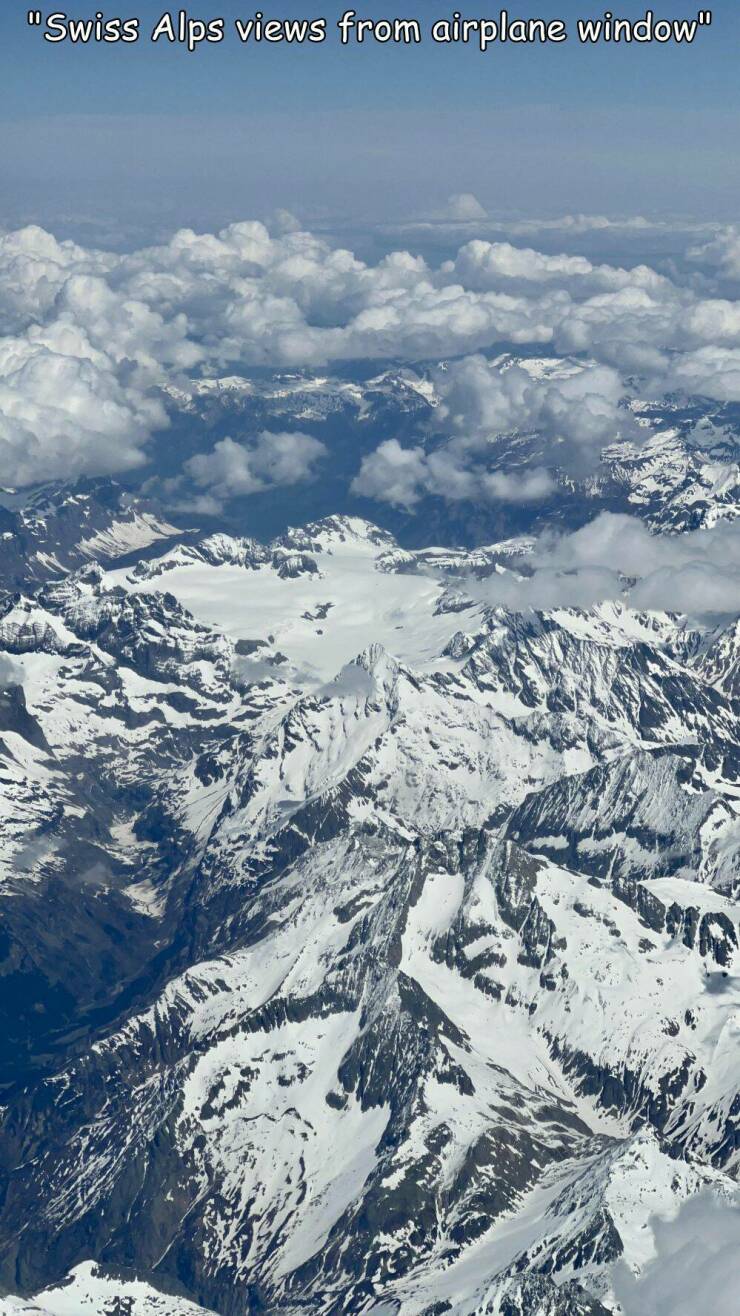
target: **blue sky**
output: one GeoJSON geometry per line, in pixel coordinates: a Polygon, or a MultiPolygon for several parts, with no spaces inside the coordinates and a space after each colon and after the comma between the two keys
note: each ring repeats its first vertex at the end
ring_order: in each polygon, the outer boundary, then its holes
{"type": "MultiPolygon", "coordinates": [[[[5,0],[0,18],[0,171],[4,181],[1,220],[34,218],[46,223],[74,213],[123,227],[222,222],[282,205],[309,219],[379,220],[434,210],[451,192],[472,191],[493,211],[550,214],[565,211],[694,215],[731,220],[740,199],[736,152],[739,100],[740,10],[735,0],[715,3],[713,28],[701,31],[693,47],[582,48],[575,39],[556,47],[455,48],[436,46],[339,48],[332,30],[340,6],[265,5],[271,16],[327,16],[331,37],[323,46],[243,48],[236,39],[192,53],[143,40],[135,46],[76,47],[46,44],[25,22],[27,1],[5,0]]],[[[576,17],[599,16],[603,5],[543,0],[531,7],[511,0],[509,13],[564,18],[573,30],[576,17]]],[[[431,0],[421,4],[359,7],[360,14],[418,17],[425,28],[454,8],[431,0]]],[[[131,0],[103,12],[140,17],[146,31],[164,10],[161,0],[131,0]]],[[[251,17],[256,6],[217,1],[190,6],[192,16],[251,17]]],[[[693,0],[666,0],[656,8],[659,16],[694,16],[693,0]]],[[[460,6],[464,14],[498,16],[499,5],[460,6]]],[[[641,17],[645,3],[614,6],[620,16],[641,17]]],[[[94,5],[70,4],[70,16],[86,17],[94,5]]]]}

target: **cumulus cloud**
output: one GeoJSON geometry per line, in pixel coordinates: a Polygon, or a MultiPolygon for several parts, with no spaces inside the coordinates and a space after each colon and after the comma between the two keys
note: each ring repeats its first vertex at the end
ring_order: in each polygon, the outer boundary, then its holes
{"type": "Polygon", "coordinates": [[[70,241],[58,242],[53,235],[36,226],[28,226],[14,232],[0,235],[0,317],[4,332],[16,332],[43,318],[52,310],[56,297],[68,278],[78,271],[104,273],[115,265],[115,257],[98,252],[87,250],[70,241]]]}
{"type": "Polygon", "coordinates": [[[315,463],[326,453],[325,445],[310,435],[300,432],[271,433],[264,430],[248,443],[240,443],[228,437],[217,442],[209,453],[196,455],[185,464],[185,471],[199,487],[207,491],[205,497],[194,504],[194,510],[215,511],[228,499],[260,491],[269,487],[291,485],[312,477],[315,463]]]}
{"type": "Polygon", "coordinates": [[[203,359],[204,351],[188,339],[188,323],[183,313],[165,316],[134,297],[114,292],[101,277],[77,274],[67,280],[56,301],[56,315],[48,331],[62,338],[68,330],[82,329],[95,347],[105,352],[117,367],[125,366],[129,377],[133,374],[146,384],[163,382],[169,370],[179,371],[192,369],[203,359]]]}
{"type": "Polygon", "coordinates": [[[689,259],[698,265],[717,272],[732,281],[740,280],[740,230],[733,225],[718,232],[707,242],[692,246],[688,253],[689,259]]]}
{"type": "Polygon", "coordinates": [[[404,448],[397,439],[390,439],[383,442],[369,455],[362,459],[360,470],[351,485],[353,492],[398,506],[413,507],[428,489],[429,463],[423,448],[419,446],[404,448]]]}
{"type": "Polygon", "coordinates": [[[485,491],[491,499],[514,503],[524,503],[539,502],[554,490],[555,484],[549,472],[541,467],[535,467],[520,473],[489,472],[484,475],[482,480],[485,491]]]}
{"type": "Polygon", "coordinates": [[[740,401],[740,347],[710,346],[688,353],[675,361],[670,377],[674,389],[690,394],[696,394],[724,402],[740,401]]]}
{"type": "Polygon", "coordinates": [[[740,303],[724,299],[708,299],[699,303],[689,311],[686,323],[687,331],[700,342],[727,343],[740,342],[740,303]]]}
{"type": "Polygon", "coordinates": [[[602,215],[570,214],[551,219],[536,219],[519,221],[511,225],[511,230],[520,235],[525,233],[553,231],[560,232],[573,232],[579,235],[593,231],[605,231],[615,229],[619,231],[662,231],[673,226],[662,221],[641,216],[610,217],[602,215]]]}
{"type": "Polygon", "coordinates": [[[521,473],[489,471],[465,453],[450,446],[427,452],[420,446],[404,448],[395,438],[382,442],[375,451],[364,458],[351,487],[354,493],[394,505],[413,509],[424,496],[437,496],[451,502],[461,501],[488,502],[502,501],[527,503],[541,500],[555,487],[549,473],[542,468],[524,469],[521,473]]]}
{"type": "Polygon", "coordinates": [[[532,573],[522,577],[512,572],[495,575],[471,586],[486,603],[518,609],[570,606],[586,607],[605,600],[618,599],[637,609],[672,612],[696,616],[740,613],[740,522],[722,522],[711,528],[678,535],[651,534],[642,521],[622,514],[603,513],[577,531],[562,535],[544,534],[537,542],[528,563],[532,573]]]}
{"type": "Polygon", "coordinates": [[[167,417],[162,404],[134,382],[124,382],[109,356],[95,348],[82,330],[68,324],[49,330],[31,330],[24,338],[0,338],[0,448],[4,481],[12,485],[27,485],[43,479],[62,479],[82,473],[105,474],[130,469],[142,463],[141,448],[153,429],[167,426],[167,417]]]}
{"type": "Polygon", "coordinates": [[[597,265],[583,255],[547,254],[528,247],[515,246],[508,242],[493,242],[476,239],[463,244],[454,260],[445,262],[441,267],[442,273],[460,280],[466,287],[481,290],[518,287],[526,293],[539,285],[555,285],[577,297],[604,291],[617,291],[623,288],[640,287],[670,296],[673,289],[670,281],[643,264],[628,270],[606,264],[597,265]]]}
{"type": "MultiPolygon", "coordinates": [[[[719,225],[685,220],[661,219],[639,215],[610,216],[599,214],[576,213],[550,217],[514,218],[485,213],[476,216],[478,231],[487,235],[504,235],[509,238],[547,238],[552,241],[566,242],[570,239],[594,236],[609,238],[621,243],[627,238],[643,239],[648,235],[683,238],[694,243],[701,237],[708,237],[718,229],[719,225]]],[[[456,199],[451,197],[446,208],[429,213],[410,217],[404,221],[385,225],[383,230],[390,234],[421,234],[431,229],[454,234],[460,232],[469,220],[456,218],[449,204],[456,199]]]]}
{"type": "MultiPolygon", "coordinates": [[[[184,314],[214,358],[252,364],[322,365],[334,360],[396,356],[410,360],[474,352],[495,342],[554,345],[558,351],[586,353],[602,364],[651,376],[659,389],[668,386],[676,355],[711,344],[726,344],[733,332],[731,311],[718,305],[720,298],[705,306],[696,295],[641,263],[629,269],[593,262],[579,255],[546,254],[507,242],[465,242],[455,259],[434,268],[421,257],[400,249],[372,265],[304,230],[281,226],[274,237],[260,223],[239,223],[210,236],[182,229],[169,243],[124,257],[110,281],[167,315],[184,314]]],[[[458,207],[473,213],[474,201],[457,198],[458,207]]]]}
{"type": "Polygon", "coordinates": [[[552,462],[575,474],[584,474],[597,464],[603,447],[619,438],[640,438],[641,432],[631,412],[623,405],[628,391],[620,375],[613,368],[592,364],[535,376],[523,366],[513,365],[500,369],[478,354],[455,363],[437,377],[441,401],[440,414],[464,446],[475,447],[500,434],[518,431],[535,432],[547,439],[552,448],[552,462]]]}
{"type": "Polygon", "coordinates": [[[279,233],[297,232],[301,230],[301,224],[298,218],[290,211],[284,208],[279,208],[273,213],[271,226],[279,233]]]}
{"type": "Polygon", "coordinates": [[[481,289],[496,287],[505,282],[520,280],[529,283],[542,283],[582,277],[592,274],[594,268],[589,260],[580,256],[548,255],[526,248],[516,247],[507,242],[490,242],[478,239],[466,243],[459,251],[454,261],[445,262],[442,267],[443,273],[456,275],[466,286],[481,289]]]}

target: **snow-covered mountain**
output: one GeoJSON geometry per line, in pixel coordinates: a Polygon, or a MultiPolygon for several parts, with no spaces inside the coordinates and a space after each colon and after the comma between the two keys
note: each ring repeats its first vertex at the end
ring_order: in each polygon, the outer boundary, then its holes
{"type": "MultiPolygon", "coordinates": [[[[625,602],[521,612],[487,604],[472,580],[525,570],[531,543],[525,536],[473,548],[401,546],[389,532],[357,517],[333,516],[261,541],[222,533],[184,535],[136,510],[102,521],[86,500],[53,569],[9,575],[0,613],[0,793],[2,960],[0,1283],[0,1311],[48,1316],[233,1316],[250,1313],[400,1316],[617,1316],[627,1281],[662,1262],[662,1227],[693,1205],[736,1219],[740,1105],[738,935],[740,788],[737,623],[631,610],[625,602]]],[[[650,520],[651,463],[676,452],[666,440],[652,455],[614,457],[635,507],[650,520]]],[[[676,530],[707,522],[672,510],[669,493],[659,514],[676,530]]],[[[52,535],[72,494],[40,516],[52,535]]],[[[716,477],[708,495],[716,513],[730,487],[716,477]]]]}

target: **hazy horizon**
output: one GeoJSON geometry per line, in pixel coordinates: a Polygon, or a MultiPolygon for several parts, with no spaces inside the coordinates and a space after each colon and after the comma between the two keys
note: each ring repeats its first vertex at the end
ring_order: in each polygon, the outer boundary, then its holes
{"type": "MultiPolygon", "coordinates": [[[[235,38],[193,52],[144,39],[129,47],[51,45],[26,24],[27,5],[14,0],[0,14],[0,41],[8,62],[0,108],[0,175],[4,179],[0,224],[116,226],[124,235],[154,234],[186,224],[209,228],[284,206],[313,224],[393,221],[438,210],[452,193],[473,192],[487,211],[502,214],[603,213],[683,216],[728,223],[740,201],[740,175],[726,166],[734,149],[739,101],[736,61],[740,13],[728,0],[715,4],[713,26],[700,30],[692,46],[582,47],[574,38],[559,46],[502,46],[486,51],[424,42],[419,46],[339,46],[332,32],[339,6],[304,11],[297,3],[281,6],[280,16],[325,15],[332,34],[321,46],[244,48],[235,38]]],[[[540,7],[548,18],[599,15],[601,7],[570,1],[540,7]]],[[[424,30],[448,9],[417,3],[402,6],[403,17],[419,17],[424,30]]],[[[143,0],[124,11],[140,16],[143,29],[163,12],[159,0],[143,0]]],[[[201,5],[199,13],[232,17],[254,12],[241,4],[201,5]]],[[[618,13],[637,18],[646,6],[629,1],[618,13]]],[[[688,9],[671,4],[658,14],[688,16],[688,9]]],[[[516,2],[507,6],[512,16],[532,12],[516,2]]],[[[379,15],[384,9],[368,6],[360,14],[379,15]]]]}

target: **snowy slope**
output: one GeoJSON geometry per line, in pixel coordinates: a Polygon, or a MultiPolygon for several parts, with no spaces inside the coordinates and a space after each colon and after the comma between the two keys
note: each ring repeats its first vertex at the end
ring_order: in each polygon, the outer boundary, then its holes
{"type": "Polygon", "coordinates": [[[73,484],[47,484],[22,492],[0,490],[0,577],[5,588],[21,588],[30,583],[57,577],[85,560],[111,561],[180,535],[179,529],[170,523],[160,510],[145,499],[135,497],[109,479],[90,480],[82,479],[73,484]]]}

